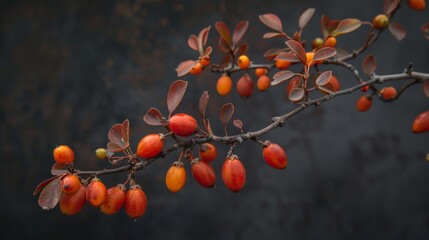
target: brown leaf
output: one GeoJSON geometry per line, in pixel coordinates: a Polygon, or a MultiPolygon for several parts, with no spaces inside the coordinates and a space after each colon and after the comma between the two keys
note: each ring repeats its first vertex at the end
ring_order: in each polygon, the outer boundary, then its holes
{"type": "Polygon", "coordinates": [[[272,60],[280,53],[284,51],[284,49],[280,49],[275,48],[267,50],[264,54],[264,58],[266,58],[268,60],[272,60]]]}
{"type": "Polygon", "coordinates": [[[333,48],[327,47],[323,47],[316,51],[313,58],[313,61],[318,61],[322,60],[327,59],[336,55],[337,51],[333,48]]]}
{"type": "Polygon", "coordinates": [[[198,44],[198,40],[197,36],[196,36],[193,34],[189,36],[188,41],[188,46],[192,49],[196,51],[199,51],[198,44]]]}
{"type": "Polygon", "coordinates": [[[43,208],[41,209],[48,210],[53,209],[57,204],[59,201],[61,194],[61,178],[57,177],[47,184],[43,189],[40,194],[38,202],[39,206],[43,208]]]}
{"type": "Polygon", "coordinates": [[[146,123],[152,126],[157,126],[162,125],[163,119],[163,117],[161,113],[158,109],[154,108],[150,108],[144,116],[143,119],[146,123]]]}
{"type": "Polygon", "coordinates": [[[271,85],[277,85],[295,76],[295,73],[294,73],[290,71],[278,71],[273,77],[273,82],[272,80],[271,85]]]}
{"type": "Polygon", "coordinates": [[[313,16],[315,12],[315,9],[313,8],[309,8],[301,14],[299,21],[299,28],[302,29],[306,26],[313,16]]]}
{"type": "Polygon", "coordinates": [[[427,81],[426,80],[423,84],[423,89],[425,94],[429,99],[429,82],[427,81]]]}
{"type": "Polygon", "coordinates": [[[368,75],[372,74],[376,70],[377,64],[376,59],[374,55],[370,54],[365,57],[362,63],[362,67],[364,72],[368,75]]]}
{"type": "Polygon", "coordinates": [[[234,126],[238,128],[239,129],[241,130],[239,131],[243,131],[243,123],[240,119],[237,119],[233,120],[233,122],[234,126]]]}
{"type": "Polygon", "coordinates": [[[248,27],[249,23],[248,21],[242,21],[237,24],[235,29],[233,33],[232,42],[235,47],[242,38],[246,32],[248,27]]]}
{"type": "Polygon", "coordinates": [[[57,176],[62,175],[68,173],[68,169],[70,165],[69,164],[61,163],[56,163],[52,166],[51,170],[51,174],[57,176]]]}
{"type": "Polygon", "coordinates": [[[389,29],[393,36],[399,41],[401,41],[406,35],[406,31],[404,27],[401,24],[397,23],[390,23],[389,25],[389,29]]]}
{"type": "Polygon", "coordinates": [[[222,106],[220,110],[220,122],[224,125],[226,125],[230,120],[234,112],[234,105],[231,103],[227,103],[222,106]]]}
{"type": "Polygon", "coordinates": [[[305,50],[301,44],[301,43],[298,42],[294,40],[288,40],[287,42],[286,40],[286,45],[296,54],[303,64],[306,64],[307,60],[306,54],[305,50]]]}
{"type": "Polygon", "coordinates": [[[208,38],[209,31],[211,27],[209,26],[201,30],[198,36],[198,46],[200,54],[200,55],[203,54],[204,51],[203,50],[208,38]]]}
{"type": "Polygon", "coordinates": [[[247,44],[241,44],[243,45],[239,45],[241,46],[235,50],[235,54],[236,56],[240,56],[244,54],[246,54],[248,46],[247,44]]]}
{"type": "Polygon", "coordinates": [[[39,184],[36,188],[33,193],[33,196],[37,195],[40,191],[41,191],[51,182],[56,179],[62,177],[60,176],[55,176],[45,180],[39,184]]]}
{"type": "Polygon", "coordinates": [[[199,100],[199,112],[203,119],[204,117],[205,119],[205,113],[206,109],[209,99],[209,95],[207,91],[204,91],[199,100]]]}
{"type": "Polygon", "coordinates": [[[108,137],[110,141],[108,144],[108,148],[110,144],[110,146],[109,150],[116,152],[122,151],[128,147],[129,145],[129,123],[128,119],[121,124],[117,124],[113,125],[109,131],[108,136],[108,137]]]}
{"type": "Polygon", "coordinates": [[[270,28],[279,32],[283,32],[282,25],[282,23],[278,16],[272,13],[266,13],[268,14],[259,15],[259,18],[261,22],[270,28]]]}
{"type": "Polygon", "coordinates": [[[398,0],[385,0],[383,6],[383,10],[384,14],[389,15],[391,14],[393,10],[397,7],[400,1],[398,0]]]}
{"type": "Polygon", "coordinates": [[[345,19],[340,21],[336,29],[332,32],[332,36],[336,37],[337,36],[344,34],[349,33],[358,29],[362,24],[362,23],[359,19],[355,19],[349,18],[350,19],[345,19]]]}
{"type": "Polygon", "coordinates": [[[187,74],[192,68],[193,67],[194,67],[197,62],[193,60],[185,60],[180,63],[176,69],[177,73],[177,76],[180,77],[187,74]]]}
{"type": "Polygon", "coordinates": [[[324,15],[323,14],[321,18],[322,32],[325,39],[330,35],[333,30],[337,28],[337,27],[340,22],[339,20],[330,20],[328,16],[324,15]]]}
{"type": "Polygon", "coordinates": [[[301,88],[292,88],[292,89],[289,93],[289,99],[294,102],[297,102],[301,100],[304,96],[304,90],[301,88]]]}
{"type": "Polygon", "coordinates": [[[219,38],[219,47],[221,51],[225,53],[229,53],[231,48],[231,47],[223,38],[219,38]]]}
{"type": "Polygon", "coordinates": [[[278,53],[276,57],[273,59],[278,60],[285,60],[291,62],[300,62],[301,60],[299,59],[297,55],[291,52],[282,52],[278,53]]]}
{"type": "Polygon", "coordinates": [[[231,55],[225,55],[222,59],[219,65],[221,66],[219,67],[223,67],[222,68],[227,66],[232,60],[231,55]]]}
{"type": "Polygon", "coordinates": [[[167,96],[167,105],[169,112],[169,116],[175,110],[180,103],[186,91],[187,86],[187,82],[183,80],[176,80],[170,85],[167,96]]]}
{"type": "Polygon", "coordinates": [[[202,58],[208,57],[211,53],[212,51],[212,47],[208,46],[210,47],[207,47],[203,55],[199,56],[202,58]]]}
{"type": "Polygon", "coordinates": [[[230,49],[231,43],[231,38],[229,29],[224,22],[216,22],[215,25],[215,27],[219,34],[221,38],[221,40],[222,38],[230,49]]]}
{"type": "Polygon", "coordinates": [[[285,36],[285,34],[284,33],[274,32],[267,32],[269,33],[265,33],[263,36],[263,38],[267,39],[281,36],[285,36]]]}
{"type": "Polygon", "coordinates": [[[322,73],[316,78],[315,82],[317,86],[323,86],[327,84],[332,76],[332,71],[326,71],[322,73]]]}

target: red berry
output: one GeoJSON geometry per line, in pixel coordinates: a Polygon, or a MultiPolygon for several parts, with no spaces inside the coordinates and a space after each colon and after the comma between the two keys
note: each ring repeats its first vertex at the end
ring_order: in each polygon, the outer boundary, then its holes
{"type": "Polygon", "coordinates": [[[217,150],[215,146],[213,144],[209,143],[205,143],[201,145],[199,149],[199,153],[200,159],[206,162],[210,162],[214,160],[217,156],[217,150]]]}
{"type": "Polygon", "coordinates": [[[254,84],[252,80],[248,74],[245,74],[238,80],[237,85],[237,90],[240,96],[244,98],[246,98],[250,97],[253,93],[254,89],[254,84]]]}
{"type": "Polygon", "coordinates": [[[182,162],[175,162],[169,169],[166,174],[165,181],[167,188],[172,192],[177,192],[181,190],[184,186],[186,181],[186,172],[182,162]]]}
{"type": "Polygon", "coordinates": [[[130,189],[126,192],[125,205],[125,210],[128,216],[135,219],[140,217],[145,213],[147,206],[147,200],[146,195],[139,185],[134,185],[130,187],[130,189]]]}
{"type": "Polygon", "coordinates": [[[263,157],[266,163],[270,166],[277,169],[285,169],[287,166],[288,161],[287,156],[284,150],[281,146],[269,142],[268,145],[263,148],[263,157]]]}
{"type": "Polygon", "coordinates": [[[364,95],[358,99],[358,100],[356,104],[356,109],[361,112],[365,112],[370,109],[370,108],[372,104],[372,98],[370,96],[364,95]]]}
{"type": "Polygon", "coordinates": [[[92,205],[96,207],[98,207],[104,203],[106,199],[107,195],[107,191],[106,186],[102,183],[100,179],[94,177],[88,185],[86,191],[86,200],[92,205]]]}
{"type": "Polygon", "coordinates": [[[210,188],[214,186],[216,180],[216,176],[213,167],[206,162],[198,159],[196,159],[192,161],[191,171],[195,180],[202,186],[208,188],[210,188]]]}
{"type": "Polygon", "coordinates": [[[395,88],[393,87],[385,87],[381,89],[379,93],[381,94],[383,100],[389,100],[393,99],[397,96],[397,92],[395,88]]]}
{"type": "Polygon", "coordinates": [[[73,194],[78,191],[81,185],[80,178],[75,175],[68,175],[62,178],[62,192],[65,194],[73,194]]]}
{"type": "Polygon", "coordinates": [[[420,133],[424,132],[429,131],[429,111],[427,111],[419,114],[415,119],[413,123],[412,129],[414,133],[420,133]]]}
{"type": "Polygon", "coordinates": [[[105,201],[100,207],[102,213],[109,215],[114,214],[120,211],[120,210],[124,204],[125,200],[125,190],[124,185],[120,184],[117,185],[117,186],[109,188],[107,191],[107,196],[105,201]]]}
{"type": "Polygon", "coordinates": [[[64,163],[68,164],[73,162],[75,157],[73,150],[69,147],[65,145],[60,145],[55,148],[53,152],[54,160],[58,163],[64,163]]]}
{"type": "Polygon", "coordinates": [[[262,92],[262,91],[266,91],[270,86],[271,82],[270,78],[267,75],[263,75],[259,77],[257,81],[257,85],[258,89],[262,92]]]}
{"type": "Polygon", "coordinates": [[[85,196],[86,190],[85,185],[81,184],[78,191],[73,194],[63,194],[60,199],[59,203],[61,211],[64,214],[70,215],[74,215],[80,212],[84,206],[86,201],[86,197],[85,196]]]}
{"type": "Polygon", "coordinates": [[[244,167],[242,163],[237,157],[237,156],[234,155],[225,160],[223,164],[222,169],[222,178],[225,185],[229,189],[234,192],[238,192],[244,187],[246,179],[246,172],[244,167]]]}
{"type": "Polygon", "coordinates": [[[147,159],[152,158],[158,155],[162,152],[163,148],[164,140],[161,134],[149,134],[142,138],[139,143],[137,149],[137,155],[142,158],[146,158],[147,159]]]}
{"type": "Polygon", "coordinates": [[[181,113],[177,113],[169,119],[168,128],[169,126],[170,131],[176,135],[185,137],[190,136],[196,132],[197,130],[198,125],[196,119],[191,116],[187,114],[181,113]]]}

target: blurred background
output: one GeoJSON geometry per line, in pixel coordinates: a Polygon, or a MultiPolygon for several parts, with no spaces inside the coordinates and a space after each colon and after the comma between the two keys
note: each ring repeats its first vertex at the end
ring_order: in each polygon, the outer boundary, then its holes
{"type": "MultiPolygon", "coordinates": [[[[299,14],[309,7],[316,7],[316,14],[302,36],[309,41],[320,35],[320,15],[325,14],[335,19],[356,18],[369,21],[382,10],[382,1],[300,0],[190,1],[142,0],[118,1],[0,1],[0,90],[1,94],[0,129],[1,134],[0,155],[0,213],[1,239],[133,239],[417,239],[429,239],[429,164],[424,158],[429,149],[428,134],[411,134],[412,121],[417,114],[428,109],[428,99],[424,96],[421,86],[413,86],[397,101],[390,103],[374,101],[372,109],[365,113],[355,111],[355,103],[361,92],[337,98],[318,108],[310,108],[290,119],[284,127],[263,137],[284,146],[289,158],[289,167],[283,171],[271,169],[263,161],[260,147],[252,142],[242,144],[235,150],[247,168],[247,184],[238,196],[224,187],[220,177],[220,168],[227,149],[217,144],[220,155],[214,164],[218,179],[216,189],[204,189],[193,180],[187,164],[188,176],[186,186],[180,193],[172,194],[166,188],[164,182],[165,171],[177,158],[177,152],[138,173],[137,179],[148,196],[147,213],[136,222],[128,218],[124,211],[114,216],[102,215],[97,208],[86,205],[82,212],[74,216],[62,215],[58,207],[50,211],[42,211],[32,193],[37,184],[50,177],[50,168],[53,164],[52,149],[58,144],[67,144],[75,150],[77,168],[90,170],[110,167],[107,163],[96,159],[94,150],[107,144],[107,132],[113,124],[129,119],[131,124],[131,144],[135,148],[140,138],[147,134],[164,130],[146,125],[142,119],[148,108],[156,107],[167,115],[166,98],[168,86],[177,79],[175,69],[181,60],[196,59],[197,54],[187,46],[187,37],[210,25],[209,44],[216,48],[218,36],[214,28],[215,21],[225,21],[232,29],[239,21],[250,20],[250,26],[244,40],[249,43],[249,55],[254,62],[263,62],[262,54],[269,48],[284,46],[284,39],[264,40],[261,36],[269,30],[258,19],[259,14],[273,12],[281,18],[287,33],[292,34],[297,29],[299,14]]],[[[225,103],[234,102],[236,109],[234,117],[243,120],[245,130],[256,130],[268,124],[271,118],[293,109],[293,105],[287,101],[283,85],[263,93],[256,92],[250,99],[242,100],[234,89],[228,97],[219,97],[215,91],[217,74],[205,73],[198,76],[184,76],[189,82],[186,96],[177,111],[196,114],[200,94],[207,89],[211,97],[207,112],[217,133],[222,133],[218,118],[219,107],[225,103]]],[[[393,20],[403,24],[409,35],[399,43],[386,31],[367,52],[377,55],[379,74],[400,73],[412,61],[416,71],[429,72],[429,42],[423,38],[419,27],[428,20],[429,10],[414,13],[404,4],[393,20]]],[[[338,37],[338,48],[350,49],[360,46],[369,27],[364,26],[350,35],[338,37]]],[[[353,75],[335,67],[334,72],[344,88],[355,83],[353,75]]],[[[125,175],[102,176],[107,187],[125,181],[125,175]]],[[[361,57],[351,62],[360,68],[361,57]]],[[[213,63],[220,60],[220,55],[213,55],[213,63]]],[[[230,133],[237,132],[231,125],[230,133]]]]}

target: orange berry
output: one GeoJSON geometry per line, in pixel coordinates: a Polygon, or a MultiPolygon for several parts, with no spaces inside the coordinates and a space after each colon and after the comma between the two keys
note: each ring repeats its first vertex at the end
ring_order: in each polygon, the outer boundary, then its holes
{"type": "Polygon", "coordinates": [[[295,88],[299,87],[301,79],[299,78],[301,77],[293,77],[289,82],[286,88],[286,91],[288,95],[289,95],[289,94],[293,88],[295,88]]]}
{"type": "Polygon", "coordinates": [[[223,75],[218,79],[216,88],[218,93],[223,96],[229,94],[232,88],[232,80],[229,76],[225,75],[223,75]]]}
{"type": "Polygon", "coordinates": [[[424,0],[408,0],[407,2],[410,7],[415,10],[419,10],[420,11],[424,9],[426,5],[426,1],[424,0]]]}
{"type": "Polygon", "coordinates": [[[377,29],[381,29],[379,30],[386,28],[389,24],[389,18],[384,14],[380,14],[376,16],[375,16],[372,22],[373,26],[377,29]]]}
{"type": "Polygon", "coordinates": [[[212,188],[214,185],[216,180],[216,176],[213,167],[208,163],[204,161],[198,159],[194,159],[192,162],[191,171],[194,178],[201,186],[208,188],[212,188]]]}
{"type": "Polygon", "coordinates": [[[54,160],[58,163],[63,163],[68,164],[73,162],[75,157],[73,150],[68,146],[64,145],[59,145],[61,146],[58,146],[54,149],[53,154],[54,160]]]}
{"type": "Polygon", "coordinates": [[[142,138],[139,143],[137,149],[137,155],[142,158],[146,158],[147,159],[152,158],[158,155],[162,152],[164,143],[164,140],[161,134],[149,134],[142,138]]]}
{"type": "Polygon", "coordinates": [[[125,200],[125,210],[128,216],[134,219],[141,217],[145,212],[147,207],[147,200],[146,195],[139,185],[132,185],[128,191],[127,189],[125,200]]]}
{"type": "Polygon", "coordinates": [[[100,148],[96,149],[95,153],[98,159],[103,160],[107,158],[107,150],[104,148],[100,148]]]}
{"type": "Polygon", "coordinates": [[[107,191],[106,186],[102,183],[100,179],[94,177],[88,185],[86,191],[86,200],[92,205],[96,207],[98,207],[104,203],[106,199],[107,195],[107,191]]]}
{"type": "Polygon", "coordinates": [[[190,136],[196,132],[197,130],[198,125],[196,119],[191,116],[187,114],[181,113],[177,113],[168,120],[168,126],[171,132],[176,135],[185,137],[190,136]]]}
{"type": "Polygon", "coordinates": [[[270,166],[276,169],[285,169],[287,166],[287,158],[286,154],[284,150],[281,146],[272,143],[268,143],[268,145],[263,148],[263,157],[266,163],[270,166]]]}
{"type": "Polygon", "coordinates": [[[289,68],[289,67],[291,64],[292,63],[286,60],[282,60],[278,59],[276,60],[275,61],[275,65],[277,69],[284,70],[288,68],[289,68]]]}
{"type": "Polygon", "coordinates": [[[109,188],[107,191],[107,196],[105,201],[100,207],[101,211],[105,214],[110,215],[114,214],[120,211],[120,210],[124,204],[125,200],[125,188],[123,184],[118,184],[117,186],[109,188]]]}
{"type": "Polygon", "coordinates": [[[429,131],[429,111],[427,111],[419,114],[415,119],[413,123],[412,130],[415,133],[420,133],[424,132],[429,131]]]}
{"type": "MultiPolygon", "coordinates": [[[[340,84],[337,78],[333,75],[332,75],[328,82],[323,87],[333,92],[336,92],[340,90],[340,84]]],[[[325,94],[329,94],[329,92],[321,90],[325,94]]]]}
{"type": "Polygon", "coordinates": [[[324,45],[324,47],[328,47],[335,48],[335,47],[337,43],[337,41],[335,37],[329,37],[325,40],[324,45]]]}
{"type": "Polygon", "coordinates": [[[203,69],[203,65],[199,62],[198,63],[197,62],[193,68],[192,66],[192,69],[190,71],[191,74],[196,75],[201,73],[203,69]]]}
{"type": "Polygon", "coordinates": [[[199,149],[199,155],[200,159],[206,162],[212,162],[217,156],[217,148],[211,143],[205,143],[201,145],[199,149]]]}
{"type": "Polygon", "coordinates": [[[258,88],[261,92],[267,90],[270,86],[271,82],[269,77],[267,75],[263,75],[259,77],[257,81],[257,86],[258,88]]]}
{"type": "Polygon", "coordinates": [[[242,98],[246,98],[250,97],[253,93],[254,89],[254,84],[252,80],[248,74],[245,74],[238,80],[237,85],[237,89],[238,93],[242,98]]]}
{"type": "Polygon", "coordinates": [[[307,60],[306,65],[310,65],[311,66],[315,64],[313,61],[313,58],[315,53],[313,52],[307,52],[306,54],[307,60]]]}
{"type": "Polygon", "coordinates": [[[267,69],[265,68],[256,68],[255,73],[255,75],[259,77],[266,74],[267,73],[267,69]]]}
{"type": "Polygon", "coordinates": [[[356,109],[360,112],[365,112],[370,109],[370,108],[372,104],[372,98],[370,96],[364,95],[358,99],[358,100],[356,104],[356,109]]]}
{"type": "Polygon", "coordinates": [[[381,89],[379,93],[381,96],[383,100],[389,100],[393,99],[397,96],[397,92],[395,88],[393,87],[385,87],[381,89]]]}
{"type": "Polygon", "coordinates": [[[78,191],[81,185],[80,178],[75,175],[66,175],[66,176],[62,178],[62,192],[65,194],[73,194],[78,191]]]}
{"type": "Polygon", "coordinates": [[[242,163],[237,157],[237,156],[234,155],[225,160],[223,164],[221,172],[222,174],[222,178],[224,183],[227,188],[234,192],[238,192],[244,187],[246,179],[246,172],[244,167],[242,163]]]}
{"type": "Polygon", "coordinates": [[[203,58],[202,59],[201,57],[200,62],[203,67],[209,66],[211,62],[211,60],[209,56],[203,58]]]}
{"type": "Polygon", "coordinates": [[[74,215],[80,212],[84,206],[86,201],[86,187],[82,184],[80,184],[78,191],[73,194],[63,194],[60,199],[59,203],[61,212],[64,214],[70,215],[74,215]]]}
{"type": "Polygon", "coordinates": [[[315,38],[312,42],[312,48],[315,49],[321,48],[324,44],[324,42],[322,38],[318,37],[319,38],[315,38]]]}
{"type": "Polygon", "coordinates": [[[240,57],[239,55],[238,62],[238,66],[242,69],[248,69],[250,65],[250,60],[248,56],[246,55],[241,55],[240,57]]]}
{"type": "Polygon", "coordinates": [[[167,187],[169,191],[173,192],[177,192],[181,190],[184,186],[186,181],[186,172],[182,162],[175,162],[168,170],[166,174],[165,181],[167,187]]]}

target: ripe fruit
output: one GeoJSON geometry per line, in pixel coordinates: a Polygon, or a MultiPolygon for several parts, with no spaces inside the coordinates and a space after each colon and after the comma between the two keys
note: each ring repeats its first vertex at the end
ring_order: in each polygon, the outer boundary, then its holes
{"type": "Polygon", "coordinates": [[[380,14],[376,16],[375,16],[372,22],[372,23],[374,27],[375,28],[380,30],[386,28],[388,26],[389,22],[389,18],[384,14],[380,14]]]}
{"type": "Polygon", "coordinates": [[[166,174],[165,180],[167,188],[172,192],[177,192],[181,190],[184,186],[186,181],[186,172],[182,162],[175,162],[168,170],[166,174]]]}
{"type": "Polygon", "coordinates": [[[206,56],[208,57],[201,58],[200,61],[201,65],[204,67],[208,66],[208,64],[209,66],[211,61],[210,57],[206,56]]]}
{"type": "Polygon", "coordinates": [[[324,45],[324,47],[328,47],[335,48],[335,47],[337,43],[337,41],[335,37],[329,37],[325,40],[324,45]]]}
{"type": "Polygon", "coordinates": [[[107,196],[105,201],[100,207],[101,211],[105,214],[110,215],[114,214],[120,211],[120,210],[124,204],[125,200],[125,188],[123,184],[118,184],[117,186],[109,188],[107,191],[107,196]]]}
{"type": "Polygon", "coordinates": [[[105,202],[107,195],[107,191],[106,186],[102,183],[100,179],[94,177],[88,185],[86,191],[86,200],[92,205],[96,207],[98,207],[105,202]]]}
{"type": "Polygon", "coordinates": [[[412,130],[415,133],[420,133],[424,132],[429,131],[429,111],[427,111],[419,114],[415,119],[413,123],[412,130]]]}
{"type": "Polygon", "coordinates": [[[234,155],[225,160],[222,167],[222,178],[225,185],[229,189],[234,192],[238,192],[244,187],[246,178],[246,172],[244,167],[242,163],[237,157],[237,156],[234,155]]]}
{"type": "Polygon", "coordinates": [[[95,153],[98,159],[103,160],[107,158],[107,150],[104,148],[100,148],[96,149],[95,153]]]}
{"type": "Polygon", "coordinates": [[[202,186],[208,188],[210,188],[214,186],[216,180],[216,176],[213,167],[206,162],[198,159],[194,159],[192,162],[191,171],[195,180],[202,186]]]}
{"type": "Polygon", "coordinates": [[[282,60],[278,59],[276,61],[275,59],[275,64],[276,68],[280,70],[284,70],[288,68],[289,68],[289,67],[291,64],[292,63],[286,60],[282,60]]]}
{"type": "Polygon", "coordinates": [[[217,150],[215,146],[213,144],[209,143],[205,143],[201,145],[199,149],[199,155],[200,159],[206,162],[212,162],[217,156],[217,150]]]}
{"type": "Polygon", "coordinates": [[[232,88],[232,82],[231,78],[227,75],[223,75],[218,79],[216,88],[218,93],[223,96],[229,94],[232,88]]]}
{"type": "Polygon", "coordinates": [[[255,75],[259,77],[266,74],[267,73],[267,69],[265,68],[257,68],[255,71],[255,75]]]}
{"type": "Polygon", "coordinates": [[[383,100],[389,100],[393,99],[397,96],[397,92],[395,88],[393,87],[385,87],[381,89],[379,93],[381,96],[383,100]]]}
{"type": "Polygon", "coordinates": [[[410,7],[415,10],[422,10],[424,9],[426,5],[426,1],[424,0],[408,0],[407,2],[410,7]]]}
{"type": "Polygon", "coordinates": [[[372,100],[371,96],[366,95],[362,95],[358,100],[356,104],[356,109],[361,112],[365,112],[370,109],[370,108],[372,104],[372,100]]]}
{"type": "Polygon", "coordinates": [[[68,146],[64,145],[59,145],[61,146],[58,146],[54,149],[53,154],[54,160],[58,163],[62,163],[69,164],[73,162],[75,157],[73,150],[68,146]]]}
{"type": "Polygon", "coordinates": [[[324,42],[322,38],[318,37],[319,38],[315,38],[312,42],[312,47],[313,49],[317,49],[323,46],[324,42]]]}
{"type": "Polygon", "coordinates": [[[169,119],[168,124],[170,131],[176,135],[186,137],[191,135],[195,133],[197,130],[198,125],[196,119],[191,116],[187,114],[181,113],[177,113],[169,119]]]}
{"type": "Polygon", "coordinates": [[[86,195],[86,190],[85,185],[81,184],[78,190],[78,191],[73,194],[63,194],[60,199],[59,203],[61,212],[64,214],[70,215],[74,215],[81,211],[85,204],[86,200],[85,193],[86,195]]]}
{"type": "Polygon", "coordinates": [[[238,80],[237,85],[237,89],[238,93],[242,98],[246,98],[250,97],[253,93],[254,88],[254,84],[252,80],[248,74],[245,74],[238,80]]]}
{"type": "Polygon", "coordinates": [[[268,89],[270,87],[270,83],[271,83],[270,79],[267,75],[263,75],[259,77],[257,82],[257,86],[260,91],[264,91],[268,89]]]}
{"type": "Polygon", "coordinates": [[[130,187],[130,189],[126,192],[125,203],[125,210],[128,216],[135,219],[140,217],[145,213],[147,205],[147,200],[146,195],[139,185],[134,185],[130,187]]]}
{"type": "Polygon", "coordinates": [[[263,157],[266,163],[270,166],[276,169],[285,169],[287,166],[288,160],[286,154],[284,150],[281,146],[272,143],[268,141],[266,146],[264,146],[263,151],[263,157]]]}
{"type": "Polygon", "coordinates": [[[368,85],[361,88],[362,93],[363,92],[365,92],[369,90],[369,86],[368,85]]]}
{"type": "Polygon", "coordinates": [[[238,62],[238,66],[242,69],[248,69],[250,65],[250,60],[248,56],[246,55],[241,55],[240,57],[239,55],[238,62]]]}
{"type": "Polygon", "coordinates": [[[66,176],[62,178],[62,187],[61,189],[64,194],[72,194],[76,193],[79,189],[81,185],[80,178],[75,175],[66,175],[66,176]]]}
{"type": "Polygon", "coordinates": [[[195,64],[190,71],[191,74],[196,75],[202,72],[203,68],[203,65],[199,62],[195,64]]]}
{"type": "Polygon", "coordinates": [[[315,53],[313,52],[307,52],[306,54],[307,60],[306,65],[310,65],[311,66],[315,64],[313,61],[313,58],[315,53]]]}
{"type": "Polygon", "coordinates": [[[163,148],[164,140],[162,135],[160,134],[149,134],[142,138],[139,143],[137,149],[137,154],[139,157],[148,159],[154,157],[158,155],[162,152],[163,148]]]}
{"type": "MultiPolygon", "coordinates": [[[[322,86],[332,92],[336,92],[340,90],[340,84],[337,78],[333,75],[332,75],[328,82],[326,84],[322,86]]],[[[329,94],[329,92],[321,90],[325,94],[329,94]]]]}

